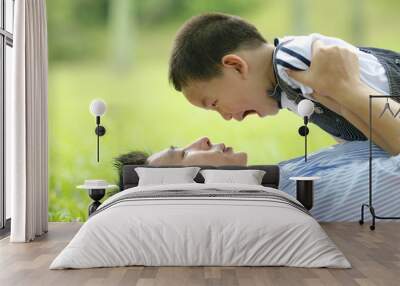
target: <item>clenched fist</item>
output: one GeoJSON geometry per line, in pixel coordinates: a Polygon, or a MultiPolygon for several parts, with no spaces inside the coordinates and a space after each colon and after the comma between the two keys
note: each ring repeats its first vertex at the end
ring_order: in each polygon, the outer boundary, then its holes
{"type": "Polygon", "coordinates": [[[355,50],[351,50],[348,48],[336,46],[328,46],[317,40],[313,43],[311,64],[309,69],[305,71],[294,71],[288,70],[288,75],[294,79],[312,88],[314,91],[316,97],[325,96],[329,96],[337,100],[340,97],[361,84],[360,77],[358,58],[355,50]]]}

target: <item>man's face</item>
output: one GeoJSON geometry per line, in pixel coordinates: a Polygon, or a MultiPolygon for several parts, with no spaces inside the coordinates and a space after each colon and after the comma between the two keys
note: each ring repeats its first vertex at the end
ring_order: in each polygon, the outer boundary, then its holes
{"type": "Polygon", "coordinates": [[[191,80],[182,90],[185,96],[190,103],[196,106],[204,109],[217,111],[226,120],[234,119],[240,121],[244,119],[247,115],[256,114],[260,117],[277,114],[279,110],[276,100],[267,95],[267,90],[272,89],[272,86],[265,86],[264,82],[260,80],[260,76],[254,75],[250,72],[244,76],[238,71],[232,68],[222,68],[222,75],[209,80],[191,80]]]}
{"type": "Polygon", "coordinates": [[[214,166],[229,165],[234,165],[245,166],[247,163],[247,154],[243,152],[234,152],[233,147],[227,147],[224,143],[216,144],[212,144],[210,140],[206,137],[203,137],[185,147],[172,147],[154,154],[148,158],[149,165],[159,166],[166,165],[180,165],[184,166],[193,165],[210,165],[214,166]]]}

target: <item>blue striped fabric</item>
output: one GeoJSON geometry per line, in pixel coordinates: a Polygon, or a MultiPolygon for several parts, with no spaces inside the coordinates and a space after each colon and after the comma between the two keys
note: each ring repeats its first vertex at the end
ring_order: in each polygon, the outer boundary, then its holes
{"type": "MultiPolygon", "coordinates": [[[[280,182],[279,189],[295,197],[296,183],[288,178],[292,176],[319,176],[322,178],[314,182],[314,206],[310,213],[319,221],[329,222],[334,221],[359,221],[361,203],[368,203],[369,169],[369,141],[353,141],[331,146],[309,155],[306,164],[303,156],[278,163],[280,170],[280,182]]],[[[378,216],[400,216],[400,154],[396,156],[391,156],[373,143],[372,154],[373,158],[372,175],[373,204],[378,216]]],[[[368,221],[371,217],[368,210],[366,210],[366,218],[368,221]]]]}

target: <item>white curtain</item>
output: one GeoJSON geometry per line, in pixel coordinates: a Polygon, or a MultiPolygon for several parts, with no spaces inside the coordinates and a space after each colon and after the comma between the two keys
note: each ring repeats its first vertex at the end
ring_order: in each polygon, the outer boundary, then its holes
{"type": "Polygon", "coordinates": [[[15,0],[14,36],[14,54],[13,91],[8,99],[10,108],[6,112],[6,165],[8,169],[6,176],[7,186],[11,188],[11,231],[10,242],[27,242],[32,240],[46,232],[48,228],[48,167],[47,112],[47,75],[48,71],[47,48],[47,28],[45,0],[15,0]]]}

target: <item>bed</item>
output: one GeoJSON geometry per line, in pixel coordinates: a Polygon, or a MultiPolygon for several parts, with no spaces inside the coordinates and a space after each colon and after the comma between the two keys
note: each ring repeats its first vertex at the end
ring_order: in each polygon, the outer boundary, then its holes
{"type": "MultiPolygon", "coordinates": [[[[123,166],[122,179],[123,191],[107,199],[82,227],[72,240],[50,265],[50,269],[110,267],[134,265],[155,266],[276,266],[350,268],[350,264],[343,254],[330,239],[317,222],[300,203],[291,196],[278,190],[279,180],[279,167],[274,165],[242,167],[221,167],[217,169],[256,169],[265,171],[261,185],[229,184],[204,184],[201,174],[197,175],[194,183],[144,186],[138,186],[139,179],[134,166],[123,166]]],[[[213,169],[202,165],[202,169],[213,169]]]]}

